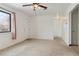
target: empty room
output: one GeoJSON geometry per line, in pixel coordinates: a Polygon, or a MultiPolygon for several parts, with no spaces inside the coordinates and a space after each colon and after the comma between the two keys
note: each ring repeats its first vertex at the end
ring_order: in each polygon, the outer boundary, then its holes
{"type": "Polygon", "coordinates": [[[79,4],[77,3],[0,3],[0,56],[78,56],[79,54],[79,36],[78,38],[79,32],[79,4]]]}

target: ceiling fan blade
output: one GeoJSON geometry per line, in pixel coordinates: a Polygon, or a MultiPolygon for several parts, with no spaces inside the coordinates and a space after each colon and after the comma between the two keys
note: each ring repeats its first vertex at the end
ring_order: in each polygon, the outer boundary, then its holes
{"type": "Polygon", "coordinates": [[[37,5],[45,9],[47,9],[47,7],[42,5],[37,5]]]}
{"type": "Polygon", "coordinates": [[[32,4],[28,4],[26,5],[22,5],[23,7],[28,6],[32,6],[32,4]]]}

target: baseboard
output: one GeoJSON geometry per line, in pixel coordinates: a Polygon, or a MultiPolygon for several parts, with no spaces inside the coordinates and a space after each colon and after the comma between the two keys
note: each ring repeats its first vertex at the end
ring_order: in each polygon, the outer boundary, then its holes
{"type": "Polygon", "coordinates": [[[47,40],[55,40],[52,38],[28,38],[31,39],[36,39],[47,40]]]}

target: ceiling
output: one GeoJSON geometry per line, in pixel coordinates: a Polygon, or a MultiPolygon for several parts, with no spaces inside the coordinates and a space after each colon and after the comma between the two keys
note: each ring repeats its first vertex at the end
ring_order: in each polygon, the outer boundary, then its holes
{"type": "MultiPolygon", "coordinates": [[[[50,14],[54,15],[58,13],[62,14],[65,13],[65,12],[70,5],[72,3],[39,3],[48,7],[47,10],[41,9],[37,9],[36,12],[37,15],[45,15],[50,14]]],[[[18,10],[29,15],[29,16],[33,16],[35,12],[33,10],[31,6],[23,7],[21,6],[24,4],[29,4],[27,3],[5,3],[7,4],[3,4],[7,6],[18,10]]]]}

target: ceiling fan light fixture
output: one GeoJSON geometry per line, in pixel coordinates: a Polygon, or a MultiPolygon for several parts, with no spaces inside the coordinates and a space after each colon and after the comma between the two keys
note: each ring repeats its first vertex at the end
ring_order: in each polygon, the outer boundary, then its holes
{"type": "Polygon", "coordinates": [[[38,3],[33,3],[31,4],[23,5],[23,7],[26,6],[32,6],[33,10],[35,11],[37,9],[41,9],[42,8],[46,10],[47,8],[47,7],[38,3]]]}
{"type": "Polygon", "coordinates": [[[33,7],[38,8],[38,5],[36,4],[34,4],[33,7]]]}

